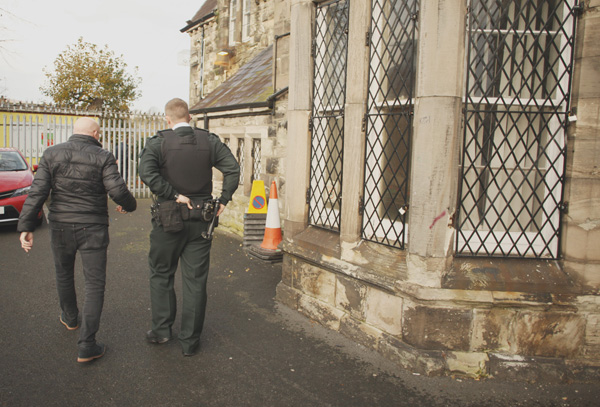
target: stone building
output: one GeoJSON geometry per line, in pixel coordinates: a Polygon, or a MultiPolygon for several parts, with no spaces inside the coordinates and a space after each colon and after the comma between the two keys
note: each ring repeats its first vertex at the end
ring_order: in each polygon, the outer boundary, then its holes
{"type": "Polygon", "coordinates": [[[600,375],[600,61],[600,0],[338,0],[323,2],[292,0],[290,5],[289,92],[287,104],[287,137],[277,135],[285,160],[284,251],[283,274],[277,292],[278,301],[380,353],[413,371],[425,374],[459,373],[475,376],[525,377],[531,379],[597,379],[600,375]]]}
{"type": "Polygon", "coordinates": [[[268,189],[273,179],[277,182],[281,202],[285,199],[285,179],[283,173],[283,160],[286,148],[289,35],[289,6],[285,1],[267,0],[206,0],[199,10],[181,31],[190,35],[191,42],[190,71],[190,93],[189,98],[190,112],[197,125],[218,134],[238,159],[242,170],[240,185],[221,222],[242,234],[244,214],[248,206],[252,183],[256,179],[263,180],[268,189]]]}

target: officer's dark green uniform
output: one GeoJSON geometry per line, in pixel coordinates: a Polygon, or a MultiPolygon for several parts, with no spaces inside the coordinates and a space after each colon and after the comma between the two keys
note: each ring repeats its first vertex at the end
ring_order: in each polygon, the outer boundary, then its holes
{"type": "MultiPolygon", "coordinates": [[[[181,257],[181,264],[183,290],[181,327],[179,338],[184,354],[193,354],[197,349],[203,325],[207,298],[206,287],[209,265],[211,241],[203,238],[200,233],[207,230],[208,223],[200,220],[186,220],[182,232],[168,233],[153,219],[153,228],[150,235],[150,251],[149,255],[152,320],[152,329],[157,336],[171,338],[171,329],[176,317],[176,301],[174,287],[174,275],[181,257]]],[[[173,130],[162,131],[148,140],[141,154],[139,172],[141,179],[157,197],[158,202],[176,199],[176,194],[181,194],[190,198],[196,203],[212,198],[212,166],[223,172],[224,179],[220,202],[226,205],[239,185],[239,165],[229,149],[216,135],[184,125],[173,130]]]]}

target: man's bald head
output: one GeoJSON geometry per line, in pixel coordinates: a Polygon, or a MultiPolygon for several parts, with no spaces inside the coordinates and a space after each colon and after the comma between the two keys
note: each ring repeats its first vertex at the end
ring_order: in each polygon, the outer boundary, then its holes
{"type": "Polygon", "coordinates": [[[175,124],[185,122],[189,122],[191,119],[189,112],[188,104],[183,100],[178,98],[174,98],[167,103],[165,107],[165,113],[167,121],[171,127],[175,124]]]}
{"type": "Polygon", "coordinates": [[[82,117],[77,120],[74,124],[74,133],[78,134],[91,136],[98,140],[100,136],[100,127],[98,123],[93,119],[86,117],[82,117]]]}

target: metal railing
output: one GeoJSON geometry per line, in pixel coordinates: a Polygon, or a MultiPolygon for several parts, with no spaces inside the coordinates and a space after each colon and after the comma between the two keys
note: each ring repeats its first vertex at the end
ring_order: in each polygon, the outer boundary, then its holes
{"type": "MultiPolygon", "coordinates": [[[[128,114],[104,112],[102,116],[97,118],[101,128],[101,142],[103,147],[115,155],[120,172],[130,190],[138,198],[150,196],[150,191],[141,181],[138,176],[139,155],[144,146],[147,139],[166,127],[163,115],[128,114]]],[[[59,114],[40,111],[33,113],[11,112],[3,112],[0,124],[2,131],[0,146],[14,147],[19,149],[31,164],[37,164],[45,149],[53,145],[67,141],[73,133],[73,126],[78,116],[63,113],[59,114]]]]}
{"type": "Polygon", "coordinates": [[[104,148],[112,152],[115,156],[121,174],[125,180],[128,187],[137,198],[150,197],[151,193],[148,187],[142,183],[138,175],[139,157],[142,150],[148,138],[154,136],[158,131],[168,128],[163,115],[134,115],[113,113],[115,114],[106,114],[100,118],[101,133],[102,135],[101,141],[104,148]]]}

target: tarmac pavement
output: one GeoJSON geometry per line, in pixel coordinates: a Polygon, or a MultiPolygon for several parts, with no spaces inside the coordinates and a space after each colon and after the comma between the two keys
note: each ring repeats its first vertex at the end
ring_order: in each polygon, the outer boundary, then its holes
{"type": "MultiPolygon", "coordinates": [[[[275,290],[281,276],[281,263],[270,264],[247,255],[243,249],[241,237],[217,228],[212,250],[207,314],[199,354],[183,358],[177,339],[163,345],[146,344],[145,333],[150,327],[147,255],[150,229],[149,200],[138,200],[138,211],[123,216],[110,207],[111,226],[106,298],[98,340],[108,345],[105,356],[87,364],[76,363],[78,331],[68,331],[59,322],[59,311],[47,223],[35,232],[33,250],[27,255],[21,248],[14,227],[0,226],[0,406],[348,406],[598,406],[598,383],[549,384],[500,381],[496,379],[475,380],[456,377],[423,377],[400,368],[373,351],[356,344],[274,301],[275,290]]],[[[84,296],[81,265],[77,262],[76,276],[80,307],[84,296]]],[[[175,284],[180,293],[180,276],[178,271],[175,284]]],[[[176,336],[179,328],[178,320],[173,328],[176,336]]]]}

